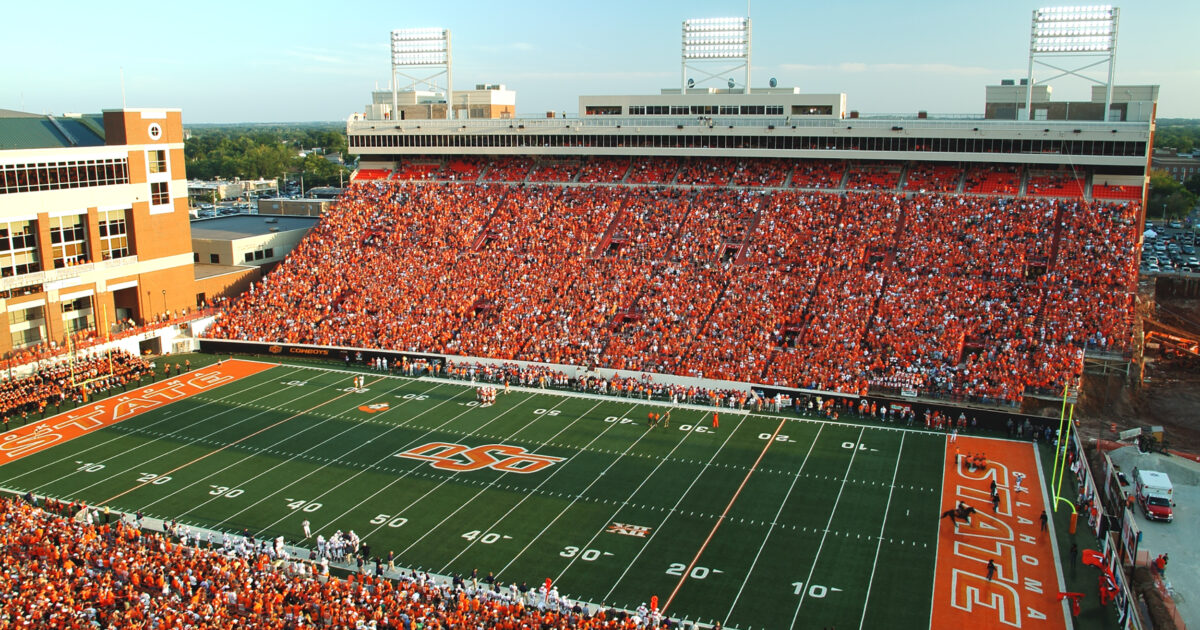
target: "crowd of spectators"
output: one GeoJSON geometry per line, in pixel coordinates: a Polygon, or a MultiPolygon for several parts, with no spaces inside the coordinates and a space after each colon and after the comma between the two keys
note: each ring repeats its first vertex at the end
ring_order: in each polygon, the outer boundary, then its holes
{"type": "MultiPolygon", "coordinates": [[[[902,387],[993,402],[1017,402],[1027,388],[1055,388],[1078,375],[1084,346],[1124,352],[1130,332],[1136,205],[1064,199],[879,192],[824,193],[751,187],[591,186],[374,182],[354,184],[285,263],[219,318],[209,333],[214,337],[418,351],[667,373],[862,394],[870,387],[902,387]]],[[[677,175],[695,183],[710,171],[688,171],[698,163],[666,159],[634,161],[626,181],[656,181],[677,175]]],[[[841,178],[816,164],[797,163],[793,176],[841,178]]],[[[713,170],[733,178],[740,164],[728,160],[713,170]]],[[[625,167],[620,160],[609,162],[613,178],[625,167]]]]}
{"type": "Polygon", "coordinates": [[[65,403],[77,404],[86,400],[89,394],[106,391],[115,387],[124,387],[139,380],[151,370],[149,364],[139,357],[117,350],[73,359],[63,357],[39,369],[27,378],[0,378],[0,414],[7,430],[11,421],[19,419],[24,423],[32,418],[44,417],[48,407],[54,407],[56,411],[65,403]]]}
{"type": "Polygon", "coordinates": [[[17,629],[188,628],[195,630],[261,629],[430,630],[457,628],[570,628],[605,630],[667,627],[667,620],[650,611],[639,614],[587,606],[558,596],[556,588],[542,589],[479,578],[438,579],[412,570],[395,580],[384,576],[385,559],[365,557],[363,570],[340,578],[325,574],[316,562],[289,558],[270,545],[249,539],[222,544],[192,536],[179,537],[140,529],[136,524],[86,506],[56,503],[43,509],[31,495],[26,499],[0,498],[0,556],[3,560],[3,585],[0,589],[0,627],[17,629]]]}

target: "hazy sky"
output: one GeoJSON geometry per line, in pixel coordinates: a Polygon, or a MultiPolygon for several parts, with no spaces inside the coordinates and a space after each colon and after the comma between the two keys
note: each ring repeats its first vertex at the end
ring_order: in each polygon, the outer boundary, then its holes
{"type": "MultiPolygon", "coordinates": [[[[503,83],[517,92],[517,113],[534,115],[549,110],[575,112],[580,94],[647,94],[680,84],[680,26],[683,19],[744,15],[746,2],[730,0],[489,1],[245,2],[66,2],[51,5],[17,1],[6,7],[0,34],[6,61],[0,65],[0,107],[41,113],[92,112],[121,106],[121,71],[129,107],[182,107],[185,122],[341,120],[364,107],[374,86],[386,87],[389,73],[388,39],[391,28],[440,27],[452,30],[455,86],[461,89],[480,83],[503,83]]],[[[1034,8],[1067,4],[1021,0],[939,2],[754,0],[753,5],[753,86],[765,86],[770,77],[812,93],[847,93],[848,107],[866,113],[983,113],[984,85],[1026,76],[1031,13],[1034,8]]],[[[1142,0],[1121,4],[1116,83],[1161,85],[1159,117],[1200,118],[1200,48],[1194,43],[1200,12],[1198,0],[1142,0]]],[[[1055,100],[1088,99],[1088,84],[1076,78],[1054,83],[1055,100]]]]}

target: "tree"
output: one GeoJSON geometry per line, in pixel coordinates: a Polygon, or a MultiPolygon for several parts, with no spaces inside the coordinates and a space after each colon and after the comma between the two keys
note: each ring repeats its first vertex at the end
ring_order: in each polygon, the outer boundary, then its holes
{"type": "Polygon", "coordinates": [[[1184,188],[1195,195],[1200,195],[1200,173],[1197,173],[1190,176],[1184,183],[1184,188]]]}
{"type": "Polygon", "coordinates": [[[1151,173],[1150,190],[1147,211],[1147,216],[1184,217],[1195,207],[1198,196],[1190,191],[1164,171],[1156,170],[1151,173]]]}

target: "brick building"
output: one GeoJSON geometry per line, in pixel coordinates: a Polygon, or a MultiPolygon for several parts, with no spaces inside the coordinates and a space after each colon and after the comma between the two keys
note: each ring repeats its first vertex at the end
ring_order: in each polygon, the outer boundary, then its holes
{"type": "Polygon", "coordinates": [[[63,343],[68,333],[110,330],[116,320],[149,321],[166,312],[194,308],[204,289],[196,280],[188,215],[183,132],[180,109],[129,108],[88,115],[67,114],[61,117],[0,110],[0,314],[0,357],[16,349],[47,343],[63,343]]]}

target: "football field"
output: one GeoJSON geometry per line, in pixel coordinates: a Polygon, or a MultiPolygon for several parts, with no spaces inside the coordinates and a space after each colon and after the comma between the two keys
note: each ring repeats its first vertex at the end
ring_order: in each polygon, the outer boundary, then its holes
{"type": "MultiPolygon", "coordinates": [[[[553,391],[517,390],[481,407],[470,384],[367,374],[363,388],[351,387],[351,374],[319,367],[255,365],[256,373],[220,381],[140,410],[122,421],[88,431],[0,466],[0,486],[231,532],[278,536],[303,546],[301,521],[310,520],[314,535],[354,529],[377,557],[395,551],[398,565],[445,575],[494,572],[499,581],[538,585],[550,577],[563,595],[590,603],[632,609],[656,596],[669,617],[739,628],[929,628],[947,447],[945,435],[889,425],[838,423],[724,410],[714,429],[711,409],[553,391]],[[647,413],[670,410],[670,426],[648,427],[647,413]]],[[[132,395],[114,397],[114,404],[135,404],[132,395]]]]}

